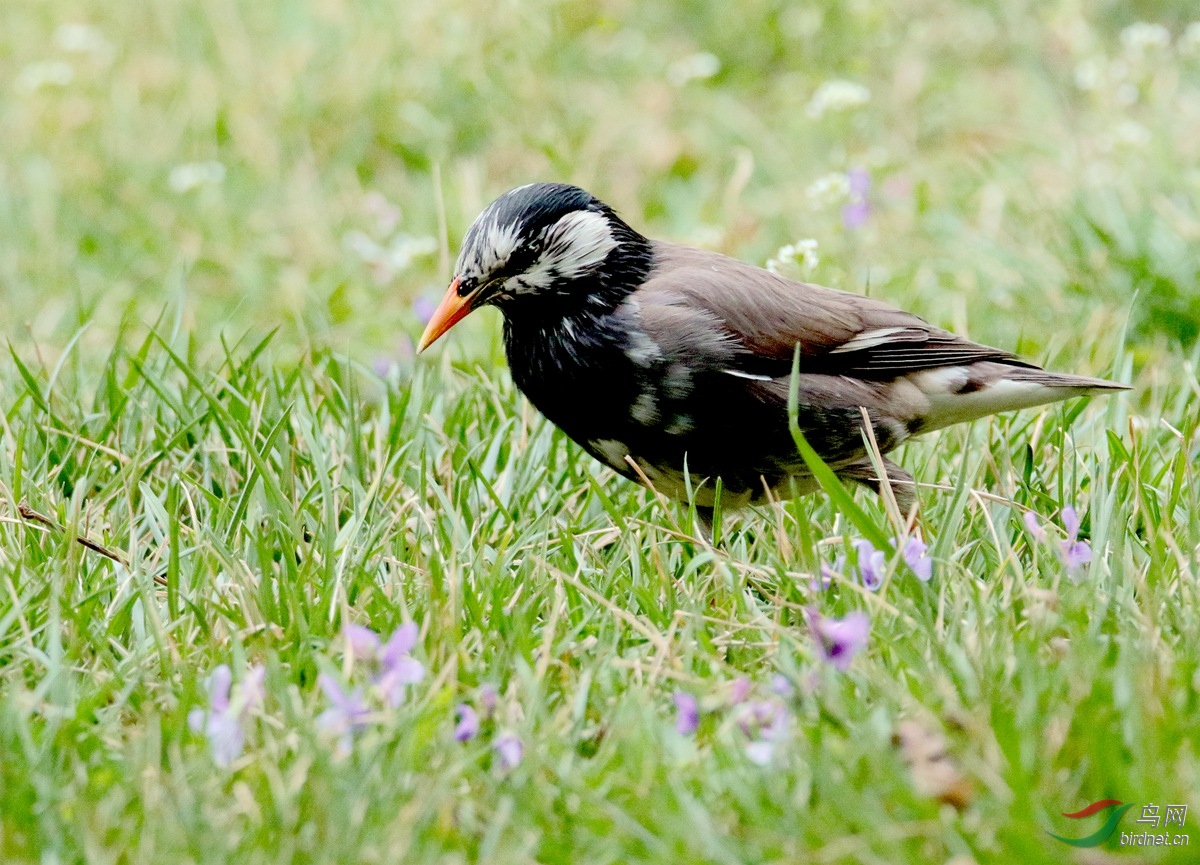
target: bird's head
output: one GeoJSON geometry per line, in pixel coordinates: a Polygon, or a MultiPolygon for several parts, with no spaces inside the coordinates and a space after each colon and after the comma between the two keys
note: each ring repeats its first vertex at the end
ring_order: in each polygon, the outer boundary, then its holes
{"type": "Polygon", "coordinates": [[[549,308],[543,299],[557,298],[580,303],[605,302],[609,294],[635,276],[643,259],[648,262],[648,241],[622,221],[610,207],[579,187],[554,183],[537,183],[515,188],[496,199],[478,216],[466,234],[455,268],[455,277],[421,337],[417,351],[423,350],[480,305],[496,305],[507,311],[526,300],[539,299],[538,307],[549,308]]]}

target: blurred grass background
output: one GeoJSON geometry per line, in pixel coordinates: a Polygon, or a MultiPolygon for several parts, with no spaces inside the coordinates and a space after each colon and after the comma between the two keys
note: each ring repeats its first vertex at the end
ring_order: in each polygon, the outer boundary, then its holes
{"type": "MultiPolygon", "coordinates": [[[[154,1],[138,4],[4,0],[0,13],[0,333],[12,346],[0,372],[0,859],[16,862],[685,862],[1024,863],[1065,861],[1061,812],[1109,795],[1138,803],[1190,803],[1194,851],[1200,670],[1197,347],[1200,309],[1200,19],[1194,2],[520,2],[154,1]],[[461,233],[492,195],[539,178],[583,184],[652,236],[700,244],[760,263],[801,238],[818,241],[812,280],[881,296],[959,332],[1067,370],[1132,380],[1134,395],[1001,417],[910,444],[900,458],[921,479],[936,576],[926,585],[901,572],[876,596],[845,580],[817,593],[811,576],[844,542],[845,522],[821,495],[745,514],[715,552],[676,532],[680,514],[604,472],[527,407],[503,371],[495,312],[470,317],[428,360],[411,358],[421,301],[441,296],[461,233]],[[338,633],[351,621],[386,632],[416,620],[427,679],[340,754],[313,721],[329,705],[315,674],[350,674],[338,633]],[[216,664],[266,664],[266,709],[248,725],[246,753],[225,769],[186,722],[216,664]],[[762,701],[776,673],[796,685],[792,726],[772,765],[752,765],[730,693],[742,676],[762,701]],[[871,614],[870,644],[845,675],[820,664],[805,622],[812,605],[828,615],[871,614]],[[1052,527],[1067,504],[1079,507],[1096,560],[1079,584],[1067,578],[1052,538],[1039,547],[1020,521],[1026,507],[1052,527]],[[926,729],[939,766],[968,789],[937,795],[897,731],[914,719],[926,729]],[[479,739],[462,747],[451,738],[457,701],[481,703],[485,684],[499,688],[497,716],[479,739]],[[15,514],[19,499],[128,556],[124,569],[15,514]],[[704,722],[694,738],[673,732],[671,693],[698,695],[704,722]],[[499,772],[489,742],[502,727],[526,742],[521,767],[499,772]],[[846,217],[850,180],[868,183],[866,219],[846,217]]],[[[1070,854],[1075,864],[1194,861],[1171,850],[1070,854]]],[[[882,527],[878,502],[859,499],[882,527]]]]}
{"type": "Polygon", "coordinates": [[[124,323],[153,321],[168,307],[199,335],[283,326],[282,342],[394,353],[399,333],[414,333],[413,297],[441,292],[458,239],[481,206],[506,188],[536,179],[567,179],[593,191],[649,233],[713,247],[761,263],[779,246],[802,236],[819,240],[823,263],[812,278],[846,288],[880,293],[978,339],[1042,352],[1059,350],[1055,320],[1122,322],[1131,309],[1136,338],[1147,347],[1194,341],[1200,321],[1200,43],[1189,2],[800,3],[468,2],[148,2],[136,12],[110,3],[9,1],[0,12],[0,137],[0,280],[8,338],[61,347],[86,320],[88,344],[103,346],[124,323]],[[345,240],[350,231],[374,232],[368,201],[374,192],[401,208],[397,233],[436,240],[443,252],[417,256],[397,273],[376,274],[345,240]],[[870,171],[872,215],[860,231],[842,227],[839,205],[812,201],[813,181],[854,168],[870,171]],[[821,83],[850,81],[870,91],[865,105],[815,116],[811,103],[821,83]],[[187,180],[172,171],[218,162],[222,177],[187,180]],[[1167,42],[1126,29],[1144,17],[1164,25],[1167,42]]]}

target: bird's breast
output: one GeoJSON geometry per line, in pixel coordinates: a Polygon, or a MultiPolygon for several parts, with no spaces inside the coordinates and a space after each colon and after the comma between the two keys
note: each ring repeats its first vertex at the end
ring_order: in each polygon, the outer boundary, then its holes
{"type": "Polygon", "coordinates": [[[506,353],[515,384],[537,409],[574,439],[584,444],[589,438],[614,434],[621,418],[626,417],[639,396],[636,372],[622,350],[623,335],[604,319],[580,321],[565,319],[537,327],[506,320],[505,337],[506,353]]]}

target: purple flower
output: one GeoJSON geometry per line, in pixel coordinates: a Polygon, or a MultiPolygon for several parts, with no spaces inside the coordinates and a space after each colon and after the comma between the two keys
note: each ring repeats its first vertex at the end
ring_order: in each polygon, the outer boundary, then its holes
{"type": "Polygon", "coordinates": [[[257,664],[250,667],[240,683],[241,713],[243,714],[250,710],[257,710],[261,708],[265,697],[265,682],[266,670],[264,665],[257,664]]]}
{"type": "Polygon", "coordinates": [[[903,550],[903,557],[908,566],[921,581],[929,582],[932,576],[932,561],[927,554],[928,546],[917,537],[911,536],[906,540],[903,550]]]}
{"type": "Polygon", "coordinates": [[[422,325],[427,325],[432,318],[437,308],[437,302],[424,295],[420,295],[412,302],[412,310],[422,325]]]}
{"type": "Polygon", "coordinates": [[[478,692],[479,701],[486,719],[490,719],[495,712],[498,700],[498,695],[496,687],[489,683],[485,683],[479,687],[478,692]]]}
{"type": "Polygon", "coordinates": [[[520,763],[523,757],[523,746],[521,741],[515,734],[507,733],[498,737],[492,745],[497,755],[501,768],[508,770],[515,769],[520,763]]]}
{"type": "Polygon", "coordinates": [[[672,697],[677,710],[675,727],[678,733],[685,736],[689,736],[695,733],[699,724],[699,710],[698,703],[694,695],[681,691],[676,691],[672,697]]]}
{"type": "Polygon", "coordinates": [[[782,674],[776,673],[771,677],[770,691],[780,697],[786,699],[790,699],[794,694],[794,689],[790,680],[782,674]]]}
{"type": "Polygon", "coordinates": [[[1092,551],[1088,542],[1078,540],[1078,534],[1081,523],[1077,513],[1073,507],[1069,505],[1063,508],[1061,516],[1067,535],[1066,539],[1060,543],[1063,560],[1067,568],[1069,577],[1075,582],[1082,581],[1082,568],[1092,560],[1092,551]]]}
{"type": "Polygon", "coordinates": [[[415,647],[418,635],[418,629],[415,622],[409,622],[397,628],[387,643],[383,645],[379,653],[380,671],[376,678],[376,684],[384,695],[389,705],[394,708],[402,704],[406,696],[406,686],[420,682],[424,676],[424,666],[410,655],[411,650],[415,647]]]}
{"type": "Polygon", "coordinates": [[[239,712],[231,711],[229,698],[232,676],[229,666],[223,664],[214,669],[208,680],[210,700],[209,709],[193,708],[188,715],[188,725],[195,733],[203,732],[208,739],[214,763],[224,769],[240,756],[244,747],[244,733],[239,712]]]}
{"type": "Polygon", "coordinates": [[[1046,531],[1039,521],[1037,514],[1032,511],[1026,511],[1023,515],[1023,519],[1025,526],[1036,542],[1043,543],[1046,541],[1047,537],[1046,531]]]}
{"type": "Polygon", "coordinates": [[[210,711],[215,714],[228,712],[230,703],[229,699],[232,681],[232,675],[230,667],[224,663],[213,670],[208,683],[210,694],[210,711]]]}
{"type": "MultiPolygon", "coordinates": [[[[1077,539],[1081,524],[1080,517],[1073,506],[1067,505],[1061,510],[1061,519],[1066,535],[1065,540],[1060,541],[1060,555],[1067,569],[1068,577],[1075,583],[1082,581],[1084,568],[1092,559],[1092,552],[1089,542],[1077,539]]],[[[1024,512],[1023,519],[1026,527],[1037,542],[1046,542],[1047,534],[1037,515],[1032,512],[1024,512]]]]}
{"type": "Polygon", "coordinates": [[[752,742],[747,745],[745,749],[747,757],[755,764],[761,766],[765,766],[770,764],[774,757],[776,746],[775,740],[763,738],[752,742]]]}
{"type": "Polygon", "coordinates": [[[747,736],[752,736],[764,726],[768,725],[775,717],[778,705],[775,701],[761,700],[748,703],[741,707],[736,716],[737,724],[747,736]]]}
{"type": "Polygon", "coordinates": [[[760,701],[745,705],[738,719],[738,724],[745,735],[753,740],[746,747],[747,758],[758,765],[767,765],[772,761],[778,745],[786,737],[790,723],[790,714],[786,706],[778,701],[760,701]]]}
{"type": "Polygon", "coordinates": [[[823,564],[820,569],[820,579],[812,579],[811,588],[815,591],[823,591],[828,589],[832,584],[835,578],[845,573],[845,567],[846,557],[843,555],[837,557],[831,567],[823,564]]]}
{"type": "Polygon", "coordinates": [[[470,705],[463,703],[456,706],[456,713],[457,723],[454,730],[454,738],[459,742],[468,742],[478,734],[480,726],[479,716],[470,705]]]}
{"type": "Polygon", "coordinates": [[[864,199],[852,200],[844,206],[842,212],[843,224],[848,229],[858,229],[865,225],[870,215],[870,204],[864,199]]]}
{"type": "Polygon", "coordinates": [[[208,680],[210,703],[208,709],[194,708],[188,713],[188,725],[195,732],[203,732],[208,739],[215,764],[222,768],[228,766],[241,755],[244,747],[244,720],[247,712],[261,708],[264,697],[265,667],[259,663],[248,668],[239,686],[236,698],[231,699],[232,674],[228,665],[223,664],[214,669],[208,680]]]}
{"type": "Polygon", "coordinates": [[[871,185],[870,175],[866,168],[856,167],[847,171],[847,177],[849,188],[849,201],[844,207],[842,213],[844,227],[852,230],[858,229],[865,225],[870,215],[871,210],[868,198],[871,185]]]}
{"type": "Polygon", "coordinates": [[[752,683],[749,678],[743,676],[734,680],[730,687],[730,694],[729,701],[731,705],[736,705],[745,701],[749,694],[752,688],[752,683]]]}
{"type": "Polygon", "coordinates": [[[851,196],[860,198],[864,197],[869,193],[871,186],[871,180],[869,172],[866,168],[859,166],[851,168],[847,172],[847,176],[849,192],[851,196]]]}
{"type": "Polygon", "coordinates": [[[366,195],[363,201],[363,209],[369,215],[374,217],[376,221],[376,227],[379,233],[385,235],[390,234],[395,228],[401,216],[400,209],[390,202],[387,198],[377,191],[372,191],[366,195]]]}
{"type": "Polygon", "coordinates": [[[859,612],[851,612],[842,620],[823,617],[815,611],[809,611],[810,628],[820,657],[841,672],[847,671],[854,657],[866,646],[870,625],[870,621],[866,614],[859,612]]]}
{"type": "Polygon", "coordinates": [[[861,539],[854,542],[854,546],[857,552],[859,572],[863,586],[871,591],[876,591],[882,586],[886,572],[886,554],[882,551],[876,550],[868,540],[861,539]]]}
{"type": "Polygon", "coordinates": [[[349,624],[343,629],[342,636],[354,660],[374,661],[378,655],[381,644],[378,634],[369,628],[355,624],[349,624]]]}
{"type": "Polygon", "coordinates": [[[333,733],[339,736],[341,749],[346,751],[350,750],[352,733],[359,731],[367,725],[370,713],[364,701],[361,688],[356,688],[348,695],[335,678],[327,674],[321,674],[318,679],[319,685],[326,694],[332,705],[317,717],[316,722],[319,728],[333,733]]]}
{"type": "Polygon", "coordinates": [[[386,643],[382,643],[379,635],[369,628],[353,624],[347,625],[343,632],[343,638],[353,659],[367,662],[373,665],[375,672],[372,681],[393,709],[404,702],[407,686],[421,681],[425,671],[423,665],[411,656],[411,650],[415,647],[418,635],[417,625],[412,621],[396,629],[386,643]]]}

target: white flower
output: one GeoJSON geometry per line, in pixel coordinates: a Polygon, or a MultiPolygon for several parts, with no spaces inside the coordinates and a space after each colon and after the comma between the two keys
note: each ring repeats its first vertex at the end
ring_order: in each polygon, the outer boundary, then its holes
{"type": "Polygon", "coordinates": [[[1115,125],[1110,132],[1097,137],[1097,148],[1100,152],[1107,153],[1119,148],[1135,149],[1145,146],[1151,139],[1151,133],[1146,127],[1132,120],[1125,120],[1115,125]]]}
{"type": "Polygon", "coordinates": [[[825,175],[812,182],[805,190],[805,194],[811,205],[816,208],[827,207],[844,201],[850,195],[850,188],[848,176],[842,171],[825,175]]]}
{"type": "Polygon", "coordinates": [[[692,80],[711,78],[720,71],[721,65],[719,58],[710,52],[698,52],[683,58],[671,64],[667,70],[667,78],[674,86],[681,86],[692,80]]]}
{"type": "Polygon", "coordinates": [[[175,193],[184,194],[205,185],[218,185],[224,180],[226,173],[225,165],[217,161],[206,161],[181,164],[173,168],[169,174],[168,185],[175,193]]]}
{"type": "Polygon", "coordinates": [[[96,28],[87,24],[72,23],[62,25],[54,32],[53,41],[56,47],[65,52],[69,53],[103,55],[110,51],[111,46],[100,31],[96,28]]]}
{"type": "Polygon", "coordinates": [[[1121,41],[1127,51],[1133,53],[1140,54],[1149,49],[1160,49],[1168,47],[1171,41],[1170,33],[1166,27],[1160,24],[1145,22],[1139,22],[1125,28],[1120,35],[1121,41]]]}
{"type": "Polygon", "coordinates": [[[391,281],[395,275],[409,268],[415,259],[435,253],[438,247],[436,239],[429,236],[417,236],[401,233],[395,235],[386,245],[379,243],[360,230],[352,230],[343,235],[343,243],[346,249],[370,266],[378,283],[385,284],[391,281]]]}
{"type": "Polygon", "coordinates": [[[1117,104],[1121,106],[1129,106],[1135,104],[1140,96],[1138,86],[1130,82],[1126,82],[1117,86],[1114,92],[1114,98],[1117,104]]]}
{"type": "Polygon", "coordinates": [[[1132,120],[1126,120],[1118,123],[1114,130],[1114,136],[1117,144],[1133,147],[1140,147],[1150,142],[1151,134],[1146,127],[1132,120]]]}
{"type": "Polygon", "coordinates": [[[775,258],[769,259],[766,264],[767,269],[773,273],[781,273],[788,269],[796,268],[805,273],[810,273],[819,265],[818,241],[811,238],[797,240],[796,243],[783,246],[778,251],[775,258]]]}
{"type": "Polygon", "coordinates": [[[388,248],[388,260],[391,266],[398,272],[407,269],[414,259],[432,254],[437,251],[438,247],[437,241],[431,236],[419,236],[400,234],[394,237],[388,248]]]}
{"type": "Polygon", "coordinates": [[[17,91],[23,93],[31,93],[45,87],[64,87],[72,82],[74,78],[74,69],[68,62],[53,60],[34,63],[25,66],[18,74],[14,82],[14,86],[17,91]]]}
{"type": "Polygon", "coordinates": [[[845,80],[832,80],[823,83],[818,87],[809,102],[806,111],[809,117],[816,119],[829,112],[844,112],[868,103],[870,99],[870,92],[865,86],[845,80]]]}
{"type": "Polygon", "coordinates": [[[1104,61],[1099,58],[1090,58],[1080,63],[1075,69],[1074,78],[1076,86],[1082,91],[1091,91],[1096,89],[1104,82],[1106,75],[1106,67],[1104,61]]]}
{"type": "Polygon", "coordinates": [[[1188,25],[1179,39],[1177,46],[1181,53],[1200,53],[1200,21],[1195,21],[1188,25]]]}

